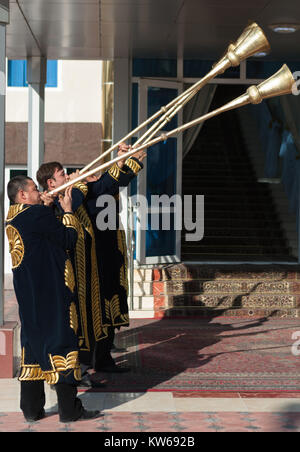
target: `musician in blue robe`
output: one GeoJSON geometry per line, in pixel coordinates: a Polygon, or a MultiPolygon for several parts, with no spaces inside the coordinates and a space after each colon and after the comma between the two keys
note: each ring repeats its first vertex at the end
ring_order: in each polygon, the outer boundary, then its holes
{"type": "MultiPolygon", "coordinates": [[[[97,215],[101,209],[96,206],[99,195],[107,194],[118,197],[120,187],[127,186],[132,179],[143,166],[137,159],[131,158],[119,165],[115,164],[96,181],[85,183],[80,182],[73,185],[72,196],[72,208],[81,225],[81,231],[72,257],[76,271],[76,278],[78,293],[78,310],[80,317],[78,333],[80,349],[80,362],[89,367],[93,367],[99,370],[98,361],[95,357],[96,350],[100,358],[102,368],[109,367],[109,371],[120,370],[116,367],[111,369],[114,364],[110,354],[112,335],[115,327],[129,326],[127,295],[126,247],[123,232],[112,231],[99,231],[96,224],[97,215]],[[113,290],[110,286],[116,286],[113,290]]],[[[45,189],[51,190],[59,187],[69,180],[61,165],[57,162],[50,162],[42,165],[37,174],[37,178],[41,186],[45,189]]],[[[62,214],[56,199],[54,204],[57,215],[62,214]]]]}
{"type": "MultiPolygon", "coordinates": [[[[93,367],[96,371],[111,372],[126,372],[130,370],[127,366],[117,366],[111,354],[111,351],[114,344],[115,330],[120,328],[129,326],[128,291],[127,253],[126,236],[119,219],[119,192],[115,196],[116,207],[112,215],[116,214],[115,221],[116,228],[101,230],[97,227],[97,220],[98,214],[105,208],[97,206],[95,198],[87,201],[87,211],[92,222],[95,233],[97,262],[101,285],[101,308],[103,321],[107,326],[107,336],[104,341],[96,341],[93,359],[93,367]]],[[[110,170],[114,172],[114,177],[119,180],[120,188],[128,186],[129,184],[143,168],[142,160],[146,154],[139,152],[139,158],[133,157],[127,159],[121,169],[114,167],[110,170]]]]}
{"type": "Polygon", "coordinates": [[[21,370],[19,378],[21,385],[21,408],[27,421],[35,421],[45,416],[44,407],[45,402],[44,381],[56,387],[60,420],[66,422],[95,417],[99,412],[89,412],[84,409],[81,402],[77,397],[77,386],[81,379],[77,333],[78,323],[76,308],[76,295],[75,279],[72,264],[68,254],[76,244],[80,226],[72,211],[71,189],[66,191],[64,197],[60,197],[60,204],[63,211],[62,222],[58,221],[49,207],[41,205],[42,198],[33,180],[25,176],[17,176],[8,183],[8,195],[11,203],[6,222],[6,231],[12,259],[13,283],[18,304],[21,324],[21,345],[22,349],[21,370]]]}

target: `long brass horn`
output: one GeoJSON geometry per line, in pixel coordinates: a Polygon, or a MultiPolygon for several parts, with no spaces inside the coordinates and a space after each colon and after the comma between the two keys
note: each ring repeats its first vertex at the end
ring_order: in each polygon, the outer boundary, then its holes
{"type": "MultiPolygon", "coordinates": [[[[150,142],[145,147],[152,146],[177,134],[220,114],[250,104],[259,104],[264,100],[270,98],[284,95],[291,94],[295,83],[293,75],[286,64],[281,67],[281,69],[272,76],[257,86],[253,85],[247,89],[246,93],[237,98],[220,108],[208,113],[207,114],[165,134],[150,142]]],[[[136,153],[144,148],[142,144],[138,149],[135,149],[136,153]]]]}
{"type": "Polygon", "coordinates": [[[292,74],[287,65],[283,65],[281,69],[271,77],[257,86],[252,86],[247,89],[246,93],[223,106],[218,109],[211,112],[169,132],[165,133],[149,142],[122,155],[98,167],[93,169],[73,180],[50,192],[50,194],[55,194],[76,183],[83,179],[109,167],[113,164],[118,162],[133,155],[139,151],[150,147],[158,143],[167,139],[220,114],[249,104],[259,104],[265,99],[283,95],[291,94],[295,81],[292,74]]]}
{"type": "Polygon", "coordinates": [[[228,48],[227,52],[205,77],[190,88],[178,99],[176,104],[167,111],[151,128],[147,130],[143,136],[139,138],[133,146],[133,148],[137,148],[140,144],[149,142],[153,136],[167,124],[199,90],[215,77],[224,73],[228,68],[237,66],[244,60],[259,52],[270,50],[270,45],[262,29],[258,25],[257,23],[253,23],[246,28],[235,44],[231,44],[228,48]]]}
{"type": "Polygon", "coordinates": [[[184,106],[200,89],[217,76],[222,74],[228,69],[233,66],[238,66],[244,60],[259,52],[270,50],[270,45],[263,31],[256,22],[248,25],[235,43],[230,45],[225,55],[215,64],[210,72],[204,77],[187,90],[161,109],[150,118],[136,128],[104,153],[99,156],[93,161],[80,170],[80,174],[84,173],[96,163],[116,149],[120,143],[127,140],[156,119],[159,118],[138,140],[134,145],[135,148],[141,144],[150,141],[153,136],[164,127],[166,123],[172,119],[184,106]]]}

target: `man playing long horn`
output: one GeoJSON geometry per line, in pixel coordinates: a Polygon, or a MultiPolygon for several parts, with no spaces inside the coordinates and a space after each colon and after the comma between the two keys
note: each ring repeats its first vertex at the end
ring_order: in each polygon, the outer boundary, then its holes
{"type": "MultiPolygon", "coordinates": [[[[96,205],[97,200],[100,195],[108,194],[117,197],[120,187],[127,186],[130,182],[143,167],[141,161],[144,157],[145,153],[141,152],[131,158],[114,165],[96,181],[74,184],[72,192],[72,208],[81,225],[81,229],[72,258],[76,271],[76,279],[78,294],[78,310],[80,317],[78,333],[80,350],[80,362],[87,368],[112,372],[121,372],[128,369],[116,366],[110,354],[115,327],[129,325],[126,284],[127,275],[125,268],[126,251],[123,238],[118,231],[113,231],[114,235],[112,250],[117,246],[118,259],[111,252],[112,262],[107,260],[110,255],[101,251],[108,246],[103,242],[109,237],[103,235],[106,231],[99,231],[96,224],[96,217],[100,210],[96,205]],[[120,272],[119,263],[124,259],[122,284],[120,284],[120,272]],[[115,276],[118,272],[118,280],[114,289],[115,276]],[[106,288],[111,286],[114,297],[106,288]],[[111,272],[104,271],[107,265],[111,272]],[[120,294],[120,287],[125,290],[120,294]]],[[[71,177],[76,177],[77,173],[67,177],[62,166],[57,162],[42,164],[37,173],[37,180],[45,190],[52,190],[61,186],[71,177]]],[[[61,215],[61,209],[56,199],[53,205],[57,215],[61,215]]],[[[118,155],[121,155],[128,150],[128,146],[120,145],[118,155]]]]}
{"type": "Polygon", "coordinates": [[[22,351],[21,370],[19,378],[21,385],[21,401],[20,406],[27,421],[32,422],[45,417],[44,407],[45,403],[44,381],[56,388],[60,421],[65,422],[90,419],[99,416],[99,411],[86,411],[77,397],[77,386],[82,378],[78,359],[77,316],[74,301],[76,294],[72,265],[67,254],[75,246],[80,226],[72,212],[72,201],[69,188],[59,202],[63,212],[61,223],[57,220],[50,209],[42,205],[42,196],[31,178],[24,176],[17,176],[8,183],[7,191],[11,203],[6,222],[6,230],[12,261],[14,287],[18,303],[21,323],[21,339],[22,351]]]}

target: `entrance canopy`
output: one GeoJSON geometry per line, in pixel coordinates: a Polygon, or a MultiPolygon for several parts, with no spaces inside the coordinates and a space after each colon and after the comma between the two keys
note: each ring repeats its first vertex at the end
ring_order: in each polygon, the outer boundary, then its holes
{"type": "Polygon", "coordinates": [[[248,21],[257,21],[269,35],[272,51],[270,58],[274,60],[283,57],[288,60],[298,57],[300,52],[299,32],[283,36],[268,29],[271,24],[284,23],[300,23],[300,13],[299,0],[255,0],[248,1],[232,0],[10,0],[10,23],[7,29],[7,58],[12,59],[24,59],[29,56],[44,56],[50,59],[102,59],[131,58],[181,58],[214,59],[224,52],[224,47],[233,39],[238,36],[248,21]]]}

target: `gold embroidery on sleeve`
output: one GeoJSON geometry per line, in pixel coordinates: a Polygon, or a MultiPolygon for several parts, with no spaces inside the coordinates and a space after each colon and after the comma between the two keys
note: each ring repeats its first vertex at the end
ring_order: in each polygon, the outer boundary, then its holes
{"type": "Polygon", "coordinates": [[[117,164],[116,162],[108,171],[108,174],[117,181],[119,181],[120,175],[120,173],[122,173],[126,174],[117,164]]]}
{"type": "Polygon", "coordinates": [[[88,188],[86,184],[80,181],[76,183],[73,186],[73,188],[80,190],[84,195],[85,198],[88,192],[88,188]]]}
{"type": "Polygon", "coordinates": [[[129,158],[125,161],[125,165],[129,167],[134,173],[136,176],[142,168],[136,161],[130,158],[129,158]]]}
{"type": "Polygon", "coordinates": [[[24,212],[32,206],[30,206],[24,207],[24,204],[15,204],[11,206],[10,207],[7,216],[6,221],[9,222],[13,220],[16,216],[22,212],[24,212]]]}
{"type": "Polygon", "coordinates": [[[14,269],[20,266],[24,257],[24,251],[25,253],[24,244],[20,234],[16,228],[10,225],[9,224],[6,228],[6,232],[9,244],[9,251],[11,255],[12,261],[12,268],[14,269]]]}
{"type": "Polygon", "coordinates": [[[64,214],[62,217],[62,222],[66,227],[70,228],[74,228],[77,232],[79,234],[80,229],[80,225],[75,215],[71,214],[64,214]]]}

